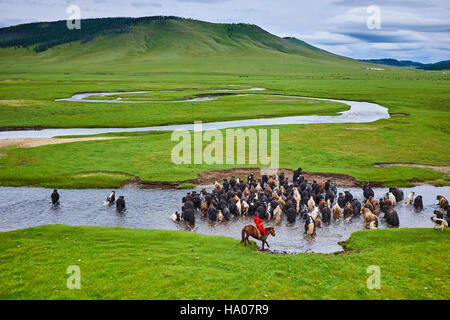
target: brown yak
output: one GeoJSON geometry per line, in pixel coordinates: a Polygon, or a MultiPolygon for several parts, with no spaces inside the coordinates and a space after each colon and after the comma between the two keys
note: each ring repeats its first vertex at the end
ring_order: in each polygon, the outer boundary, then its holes
{"type": "Polygon", "coordinates": [[[364,207],[368,209],[372,212],[376,211],[375,210],[374,207],[372,203],[368,198],[365,202],[364,207]]]}
{"type": "Polygon", "coordinates": [[[319,203],[319,211],[322,211],[323,208],[327,203],[325,199],[321,199],[321,201],[319,203]]]}
{"type": "Polygon", "coordinates": [[[206,202],[202,202],[200,208],[201,213],[203,217],[206,217],[207,215],[208,207],[206,202]]]}
{"type": "Polygon", "coordinates": [[[436,198],[436,200],[440,201],[438,203],[439,207],[443,209],[447,206],[445,205],[449,205],[449,204],[448,200],[443,196],[439,195],[436,198]]]}
{"type": "Polygon", "coordinates": [[[353,208],[351,204],[349,203],[351,202],[347,202],[344,208],[343,215],[345,220],[346,219],[347,219],[353,216],[353,208]]]}
{"type": "Polygon", "coordinates": [[[381,207],[378,200],[371,196],[370,198],[369,196],[369,199],[374,209],[373,213],[378,216],[381,211],[381,207]]]}
{"type": "Polygon", "coordinates": [[[223,185],[219,184],[216,180],[214,184],[214,189],[216,192],[220,192],[222,190],[222,186],[223,185]]]}
{"type": "Polygon", "coordinates": [[[311,196],[307,203],[308,205],[308,209],[310,212],[314,209],[315,205],[315,202],[313,196],[311,196]]]}
{"type": "Polygon", "coordinates": [[[320,191],[320,193],[324,193],[325,189],[325,183],[322,181],[321,180],[318,184],[320,191]]]}
{"type": "Polygon", "coordinates": [[[336,201],[336,203],[333,207],[333,218],[336,220],[340,218],[341,214],[341,209],[338,203],[336,201]]]}
{"type": "Polygon", "coordinates": [[[316,227],[321,227],[322,223],[320,215],[318,215],[314,220],[315,227],[318,228],[316,227]]]}
{"type": "Polygon", "coordinates": [[[368,208],[364,208],[363,210],[364,216],[364,227],[367,229],[371,229],[374,225],[377,229],[378,227],[378,219],[376,215],[371,212],[368,208]]]}

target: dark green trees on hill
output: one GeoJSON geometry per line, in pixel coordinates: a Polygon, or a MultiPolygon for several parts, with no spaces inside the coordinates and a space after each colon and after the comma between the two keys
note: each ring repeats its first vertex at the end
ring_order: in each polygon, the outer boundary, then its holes
{"type": "Polygon", "coordinates": [[[68,29],[65,20],[53,22],[43,22],[18,25],[0,29],[0,48],[13,47],[30,47],[37,52],[41,52],[58,45],[74,41],[82,41],[86,42],[91,40],[98,36],[113,33],[121,33],[129,31],[129,27],[144,22],[162,22],[167,19],[183,19],[177,17],[157,16],[152,17],[132,18],[108,18],[86,19],[81,21],[81,29],[68,29]]]}

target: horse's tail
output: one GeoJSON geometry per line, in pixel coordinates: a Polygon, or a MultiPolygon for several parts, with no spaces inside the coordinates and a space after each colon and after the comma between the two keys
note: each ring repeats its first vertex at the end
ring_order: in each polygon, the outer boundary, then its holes
{"type": "Polygon", "coordinates": [[[246,235],[246,233],[245,226],[242,230],[242,238],[240,243],[243,243],[245,239],[246,235]]]}

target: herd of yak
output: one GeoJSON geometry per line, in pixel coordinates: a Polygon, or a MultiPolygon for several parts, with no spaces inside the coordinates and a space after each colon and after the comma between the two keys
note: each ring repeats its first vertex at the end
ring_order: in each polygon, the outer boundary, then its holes
{"type": "MultiPolygon", "coordinates": [[[[117,212],[122,213],[126,208],[126,206],[124,196],[120,196],[116,201],[116,198],[115,191],[112,191],[110,195],[107,198],[105,204],[109,206],[109,205],[113,205],[115,204],[117,212]]],[[[60,205],[59,204],[59,202],[60,196],[57,190],[58,189],[54,189],[51,195],[51,199],[54,206],[60,205]]]]}
{"type": "MultiPolygon", "coordinates": [[[[215,182],[213,191],[208,192],[203,188],[200,193],[194,191],[189,193],[182,199],[183,203],[182,209],[171,216],[173,221],[184,221],[190,224],[195,224],[195,213],[200,211],[202,216],[214,221],[230,220],[233,216],[250,215],[248,216],[258,215],[261,219],[269,221],[274,220],[276,224],[280,224],[284,215],[291,224],[298,219],[303,219],[305,223],[305,234],[310,237],[314,237],[317,228],[324,224],[329,224],[332,219],[336,220],[341,219],[350,220],[363,215],[365,229],[378,229],[378,220],[380,213],[384,214],[383,218],[388,225],[395,227],[400,225],[399,217],[395,208],[398,203],[405,200],[406,205],[412,205],[416,213],[423,210],[422,196],[411,193],[404,199],[403,191],[397,188],[391,188],[382,199],[377,200],[371,187],[364,185],[363,194],[365,199],[362,203],[358,200],[348,191],[338,194],[336,184],[329,180],[325,182],[309,182],[303,177],[301,168],[294,171],[293,181],[291,185],[283,174],[271,176],[263,175],[261,179],[256,180],[253,174],[248,175],[247,182],[232,177],[229,181],[225,178],[222,183],[215,182]]],[[[443,228],[447,227],[450,220],[450,209],[448,200],[442,196],[436,196],[440,207],[444,212],[435,209],[435,217],[431,218],[436,227],[443,228]]]]}

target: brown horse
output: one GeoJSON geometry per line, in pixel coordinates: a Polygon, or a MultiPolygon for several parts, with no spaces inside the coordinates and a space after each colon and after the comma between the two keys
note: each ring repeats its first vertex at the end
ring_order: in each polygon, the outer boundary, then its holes
{"type": "MultiPolygon", "coordinates": [[[[242,239],[240,243],[244,243],[246,247],[247,245],[247,241],[249,245],[250,243],[249,238],[250,236],[258,240],[262,240],[258,237],[260,234],[255,226],[251,225],[246,225],[242,230],[242,239]]],[[[270,247],[266,240],[269,235],[271,235],[275,237],[275,232],[274,227],[266,227],[265,230],[266,230],[264,242],[263,240],[262,245],[262,249],[260,250],[264,251],[264,244],[267,244],[267,247],[270,247]]]]}

